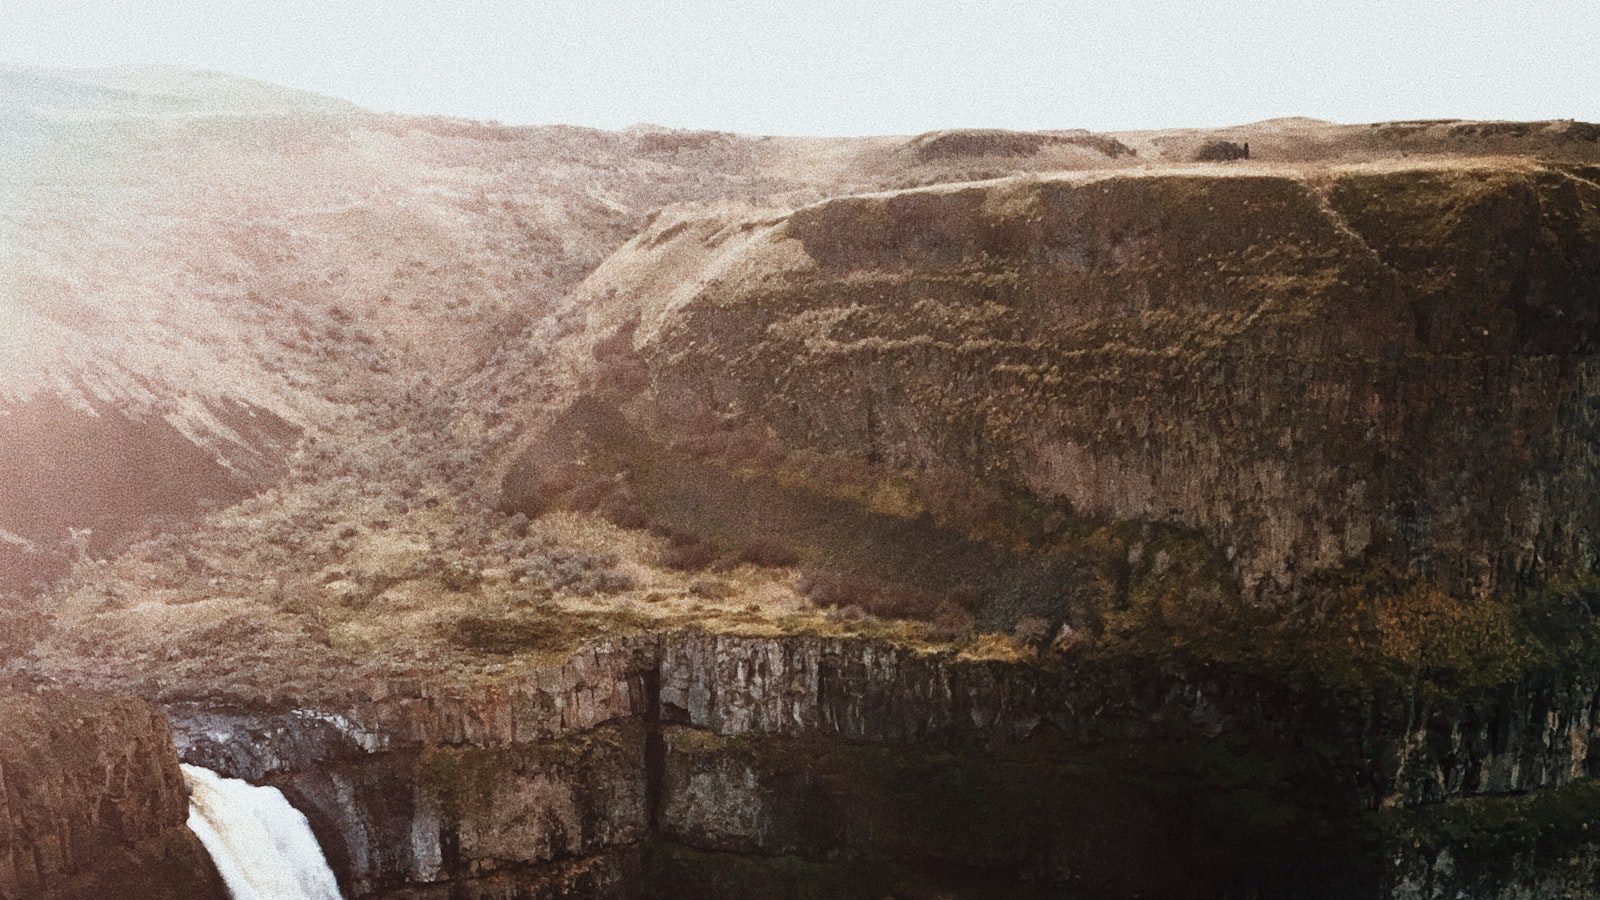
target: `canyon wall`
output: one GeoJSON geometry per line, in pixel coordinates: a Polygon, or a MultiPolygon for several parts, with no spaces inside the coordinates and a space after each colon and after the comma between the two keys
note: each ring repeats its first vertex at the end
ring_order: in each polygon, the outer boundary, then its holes
{"type": "Polygon", "coordinates": [[[704,224],[663,223],[631,245],[636,270],[600,271],[609,305],[594,321],[638,320],[629,345],[646,368],[657,428],[705,420],[770,430],[782,444],[903,470],[949,467],[1068,506],[1081,519],[1155,521],[1195,530],[1227,556],[1249,597],[1294,598],[1313,575],[1383,561],[1457,591],[1480,594],[1592,571],[1597,560],[1593,477],[1600,426],[1593,355],[1600,332],[1600,193],[1592,169],[1514,163],[1217,175],[1214,171],[1016,179],[829,200],[777,218],[704,224]],[[706,261],[672,292],[659,291],[657,268],[677,274],[694,254],[706,261]]]}
{"type": "MultiPolygon", "coordinates": [[[[1595,850],[1582,833],[1600,693],[1594,683],[1526,684],[1465,704],[1438,705],[1420,696],[1291,692],[1243,672],[1146,664],[1056,666],[964,660],[868,640],[683,634],[602,643],[558,664],[461,691],[422,681],[393,682],[341,711],[220,711],[187,705],[169,708],[185,760],[279,787],[308,815],[339,877],[357,897],[748,896],[754,885],[771,896],[905,896],[1071,895],[1408,897],[1470,877],[1511,890],[1522,879],[1564,877],[1549,857],[1595,850]],[[1518,803],[1530,792],[1580,791],[1582,803],[1545,823],[1538,846],[1498,845],[1473,857],[1502,866],[1487,875],[1450,864],[1472,831],[1434,818],[1472,803],[1518,803]]],[[[1516,808],[1499,821],[1527,822],[1545,813],[1516,808]]]]}
{"type": "Polygon", "coordinates": [[[203,847],[186,826],[188,799],[166,721],[143,702],[9,692],[0,695],[0,898],[7,900],[92,900],[112,896],[175,900],[223,900],[227,895],[203,847]]]}
{"type": "MultiPolygon", "coordinates": [[[[357,897],[1062,896],[1600,896],[1592,860],[1600,661],[1595,598],[1528,599],[1536,589],[1597,574],[1600,308],[1600,129],[1583,123],[1262,123],[1240,129],[1132,134],[945,132],[911,138],[780,139],[644,128],[615,133],[384,115],[244,84],[261,103],[214,105],[242,86],[225,78],[154,116],[137,89],[82,91],[81,75],[0,73],[63,114],[24,101],[21,122],[55,123],[3,148],[23,174],[0,249],[18,260],[0,281],[0,469],[21,473],[0,501],[0,661],[163,697],[257,696],[260,707],[169,706],[183,759],[280,788],[308,815],[346,889],[357,897]],[[847,604],[816,601],[808,625],[756,604],[739,637],[675,631],[596,643],[557,665],[535,664],[513,633],[502,661],[404,655],[416,678],[384,675],[383,632],[353,628],[345,585],[366,537],[409,508],[460,498],[421,520],[430,535],[488,512],[473,494],[510,471],[533,473],[506,511],[539,514],[540,463],[572,463],[586,440],[611,452],[588,477],[635,493],[627,521],[680,537],[781,537],[800,562],[913,588],[931,609],[973,580],[981,594],[947,646],[1013,641],[1004,660],[802,633],[847,604]],[[899,502],[904,479],[954,473],[1011,505],[979,522],[899,502]],[[754,457],[686,460],[685,439],[759,436],[754,457]],[[1194,166],[1195,151],[1217,139],[1251,143],[1253,161],[1194,166]],[[172,552],[100,567],[128,541],[165,529],[172,552]],[[12,603],[77,568],[71,604],[12,603]],[[601,409],[568,445],[542,427],[601,409]],[[248,516],[201,515],[254,494],[248,516]],[[267,707],[303,696],[348,698],[311,707],[267,707]]],[[[135,703],[23,696],[0,707],[0,895],[211,897],[217,885],[182,822],[182,791],[161,724],[135,703]]],[[[630,614],[562,625],[634,632],[630,614]]],[[[475,605],[452,588],[430,601],[459,612],[475,605]]],[[[392,620],[445,634],[446,617],[392,620]]],[[[429,557],[483,555],[430,543],[429,557]]]]}

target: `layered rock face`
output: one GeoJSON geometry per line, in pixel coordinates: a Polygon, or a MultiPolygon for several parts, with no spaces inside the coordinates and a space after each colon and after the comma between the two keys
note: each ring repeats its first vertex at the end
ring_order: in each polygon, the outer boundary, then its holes
{"type": "Polygon", "coordinates": [[[56,695],[0,694],[0,896],[12,900],[87,900],[115,896],[178,900],[223,900],[227,895],[204,848],[186,826],[188,798],[166,721],[144,703],[132,700],[93,700],[56,695]]]}
{"type": "Polygon", "coordinates": [[[184,759],[281,788],[309,816],[331,862],[354,896],[433,897],[840,896],[1056,896],[1079,889],[1093,896],[1426,896],[1451,884],[1512,891],[1524,881],[1564,877],[1554,855],[1594,852],[1580,828],[1586,799],[1541,833],[1567,843],[1470,848],[1456,831],[1430,826],[1432,812],[1541,789],[1582,790],[1596,766],[1595,686],[1524,686],[1465,711],[1406,694],[1350,701],[1301,694],[1225,667],[1173,669],[1151,664],[1042,666],[962,660],[858,639],[732,637],[690,633],[600,644],[560,664],[461,691],[415,681],[388,685],[345,711],[219,712],[193,707],[170,708],[184,759]],[[1372,822],[1392,807],[1417,820],[1372,822]],[[1453,852],[1491,870],[1451,865],[1453,852]]]}
{"type": "Polygon", "coordinates": [[[702,415],[773,429],[785,444],[907,469],[950,466],[1066,504],[1083,518],[1164,522],[1195,530],[1228,555],[1248,595],[1289,598],[1310,574],[1381,558],[1459,591],[1479,592],[1593,570],[1596,411],[1593,356],[1600,319],[1600,193],[1590,169],[1511,164],[1223,176],[1185,173],[1015,180],[831,200],[777,219],[694,228],[671,222],[635,241],[642,256],[675,260],[660,244],[676,241],[707,261],[673,293],[660,294],[649,269],[608,286],[640,315],[633,346],[646,363],[664,423],[702,415]]]}
{"type": "MultiPolygon", "coordinates": [[[[1029,576],[1053,638],[1076,591],[1151,597],[1160,611],[1194,611],[1212,594],[1276,611],[1309,598],[1319,576],[1390,566],[1462,598],[1451,615],[1589,614],[1572,596],[1556,607],[1493,606],[1510,591],[1593,571],[1594,351],[1600,270],[1600,194],[1587,169],[1518,164],[1294,173],[1023,179],[843,199],[741,223],[666,214],[600,270],[582,295],[594,305],[576,346],[623,345],[576,361],[626,366],[610,420],[665,445],[678,421],[750,425],[782,445],[899,472],[942,468],[1070,510],[1064,541],[1099,558],[1029,576]]],[[[551,667],[510,654],[511,674],[349,679],[347,701],[309,710],[170,708],[184,759],[281,788],[306,813],[348,891],[358,897],[1060,896],[1311,897],[1597,895],[1589,859],[1600,685],[1586,651],[1544,642],[1530,658],[1497,655],[1493,628],[1441,656],[1386,647],[1379,661],[1415,666],[1401,677],[1339,682],[1337,666],[1298,668],[1256,648],[1186,646],[1179,626],[1166,653],[1109,641],[1080,654],[1070,642],[996,662],[865,639],[789,634],[767,622],[756,637],[673,632],[600,642],[551,667]]],[[[983,569],[974,539],[951,532],[941,563],[983,569]]],[[[860,534],[926,537],[887,506],[860,534]]],[[[1365,663],[1338,635],[1300,646],[1365,663]]],[[[672,468],[661,477],[710,482],[715,465],[672,468]]],[[[723,470],[715,488],[780,479],[723,470]]],[[[862,516],[817,543],[840,544],[862,516]]],[[[1255,624],[1234,645],[1274,636],[1255,624]]],[[[1423,604],[1418,632],[1437,630],[1423,604]]]]}
{"type": "Polygon", "coordinates": [[[646,641],[587,649],[561,664],[467,690],[447,688],[422,678],[376,685],[367,699],[338,712],[301,710],[278,714],[184,706],[169,709],[183,758],[250,781],[273,783],[307,814],[334,870],[354,896],[495,898],[636,896],[642,885],[642,849],[650,836],[647,715],[653,694],[646,686],[654,667],[655,643],[646,641]]]}
{"type": "MultiPolygon", "coordinates": [[[[349,894],[395,898],[863,896],[1455,897],[1600,896],[1593,860],[1600,719],[1600,588],[1533,602],[1533,589],[1596,573],[1596,339],[1600,332],[1600,128],[1582,123],[1263,123],[1238,129],[1112,135],[957,131],[906,138],[784,139],[640,128],[618,134],[394,116],[210,76],[103,76],[0,72],[13,94],[0,188],[0,470],[20,473],[0,499],[0,662],[64,681],[256,707],[171,706],[184,759],[282,789],[307,814],[349,894]],[[570,465],[570,494],[607,484],[638,507],[573,506],[718,548],[767,537],[766,584],[707,616],[720,571],[598,596],[554,579],[558,565],[598,565],[615,545],[547,558],[476,493],[504,474],[570,465]],[[863,617],[803,589],[801,567],[907,589],[863,617]],[[1002,511],[952,515],[898,489],[926,473],[1002,511]],[[1190,164],[1215,142],[1249,144],[1251,161],[1190,164]],[[570,632],[616,636],[547,666],[570,632]],[[255,495],[185,535],[176,523],[255,495]],[[703,448],[756,435],[750,457],[703,448]],[[66,603],[45,584],[75,569],[66,603]],[[118,545],[163,530],[147,553],[118,545]]],[[[0,895],[203,897],[217,888],[182,820],[182,790],[160,724],[134,704],[25,697],[0,708],[0,895]]],[[[654,567],[654,538],[606,529],[602,540],[647,546],[625,569],[654,567]]],[[[525,477],[531,517],[562,480],[525,477]]]]}

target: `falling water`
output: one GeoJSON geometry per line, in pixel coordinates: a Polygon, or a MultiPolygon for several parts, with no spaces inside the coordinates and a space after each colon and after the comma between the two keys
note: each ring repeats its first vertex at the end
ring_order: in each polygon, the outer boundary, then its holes
{"type": "Polygon", "coordinates": [[[190,791],[189,826],[209,852],[234,900],[340,900],[339,888],[304,815],[294,808],[276,788],[256,786],[239,779],[224,778],[205,768],[183,764],[182,769],[190,791]]]}

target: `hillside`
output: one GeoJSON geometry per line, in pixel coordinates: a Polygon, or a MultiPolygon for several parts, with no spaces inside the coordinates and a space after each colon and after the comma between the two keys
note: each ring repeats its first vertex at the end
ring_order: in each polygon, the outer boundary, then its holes
{"type": "MultiPolygon", "coordinates": [[[[1573,435],[1589,319],[1592,137],[1572,122],[1508,127],[1450,122],[1355,127],[1288,119],[1214,133],[941,132],[909,138],[777,139],[641,128],[622,133],[394,117],[238,79],[168,70],[65,73],[8,71],[9,110],[24,121],[5,229],[7,334],[0,457],[18,478],[0,505],[9,590],[31,594],[80,563],[61,600],[17,601],[17,647],[59,614],[93,628],[95,652],[126,678],[187,628],[154,615],[281,640],[287,668],[331,633],[336,655],[423,643],[421,660],[452,653],[449,621],[501,618],[541,576],[517,572],[532,539],[563,565],[610,571],[659,604],[591,603],[551,647],[626,623],[775,621],[813,603],[781,577],[750,610],[742,589],[704,587],[660,560],[735,555],[751,533],[772,547],[744,555],[894,582],[907,566],[924,574],[915,591],[1003,595],[943,618],[1009,632],[1022,619],[1098,628],[1109,600],[1084,587],[1067,607],[1038,593],[1069,570],[1107,579],[1104,547],[1036,549],[1066,522],[1023,507],[1058,503],[1080,532],[1132,521],[1188,533],[1200,571],[1224,573],[1224,592],[1282,603],[1306,581],[1382,563],[1465,596],[1587,569],[1582,443],[1532,466],[1513,452],[1542,429],[1573,435]],[[497,601],[469,616],[439,579],[451,559],[497,601]],[[1204,140],[1249,140],[1257,148],[1248,162],[1191,163],[1204,140]],[[420,584],[398,619],[365,604],[410,582],[420,584]],[[779,492],[747,477],[751,464],[785,472],[779,492]],[[1454,437],[1439,424],[1463,416],[1496,424],[1454,437]],[[531,530],[504,515],[569,509],[531,530]],[[966,584],[972,566],[1003,571],[995,585],[966,584]],[[997,530],[1033,549],[984,550],[997,530]],[[1444,457],[1457,481],[1435,483],[1428,466],[1444,457]],[[739,511],[752,503],[775,511],[752,523],[739,511]],[[1506,503],[1527,511],[1486,528],[1506,503]],[[1429,160],[1368,162],[1400,151],[1429,160]]],[[[195,671],[227,673],[230,649],[200,639],[195,671]]]]}
{"type": "Polygon", "coordinates": [[[557,890],[550,885],[674,885],[692,896],[735,896],[745,875],[783,897],[838,876],[867,896],[982,896],[986,885],[1199,897],[1344,879],[1400,897],[1407,878],[1451,885],[1553,884],[1549,861],[1584,851],[1600,642],[1595,503],[1600,267],[1600,128],[1582,123],[1417,122],[1343,125],[1293,118],[1222,129],[1137,132],[950,130],[908,137],[774,138],[641,127],[618,132],[391,115],[224,75],[160,69],[71,72],[0,69],[0,587],[0,668],[20,685],[136,695],[163,708],[185,761],[280,786],[307,814],[348,892],[557,890]],[[1450,868],[1464,842],[1493,840],[1494,872],[1450,868]],[[1080,804],[1105,816],[1105,833],[1080,839],[1061,820],[1080,804]],[[1114,844],[1136,865],[1100,864],[1114,844]]]}
{"type": "Polygon", "coordinates": [[[400,119],[222,77],[189,79],[174,93],[154,74],[64,76],[16,72],[6,75],[10,132],[4,225],[5,366],[0,391],[11,423],[0,442],[6,470],[27,475],[0,508],[0,527],[34,552],[33,568],[57,570],[68,528],[94,528],[92,551],[102,555],[158,515],[190,517],[205,506],[226,506],[285,475],[298,439],[324,438],[344,446],[405,431],[444,404],[449,387],[578,280],[661,203],[790,188],[752,169],[755,141],[706,134],[699,149],[680,150],[653,134],[609,135],[564,128],[514,130],[466,122],[400,119]],[[41,445],[60,448],[50,466],[39,466],[41,445]]]}

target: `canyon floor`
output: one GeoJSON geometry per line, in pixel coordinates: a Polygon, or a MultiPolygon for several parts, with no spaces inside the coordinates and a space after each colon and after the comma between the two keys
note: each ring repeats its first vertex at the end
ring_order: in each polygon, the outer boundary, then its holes
{"type": "Polygon", "coordinates": [[[1600,897],[1596,739],[1600,739],[1600,479],[1600,126],[1571,121],[1331,123],[1291,118],[1222,129],[1118,133],[957,130],[903,137],[777,138],[641,127],[615,132],[392,115],[224,75],[158,68],[87,72],[0,69],[0,662],[8,688],[0,714],[0,896],[95,896],[94,845],[121,847],[104,878],[158,858],[163,872],[193,867],[195,846],[176,829],[177,759],[280,788],[307,814],[348,896],[381,897],[770,896],[1600,897]],[[51,708],[137,756],[59,755],[51,708]],[[92,784],[126,788],[102,804],[92,784]]]}

